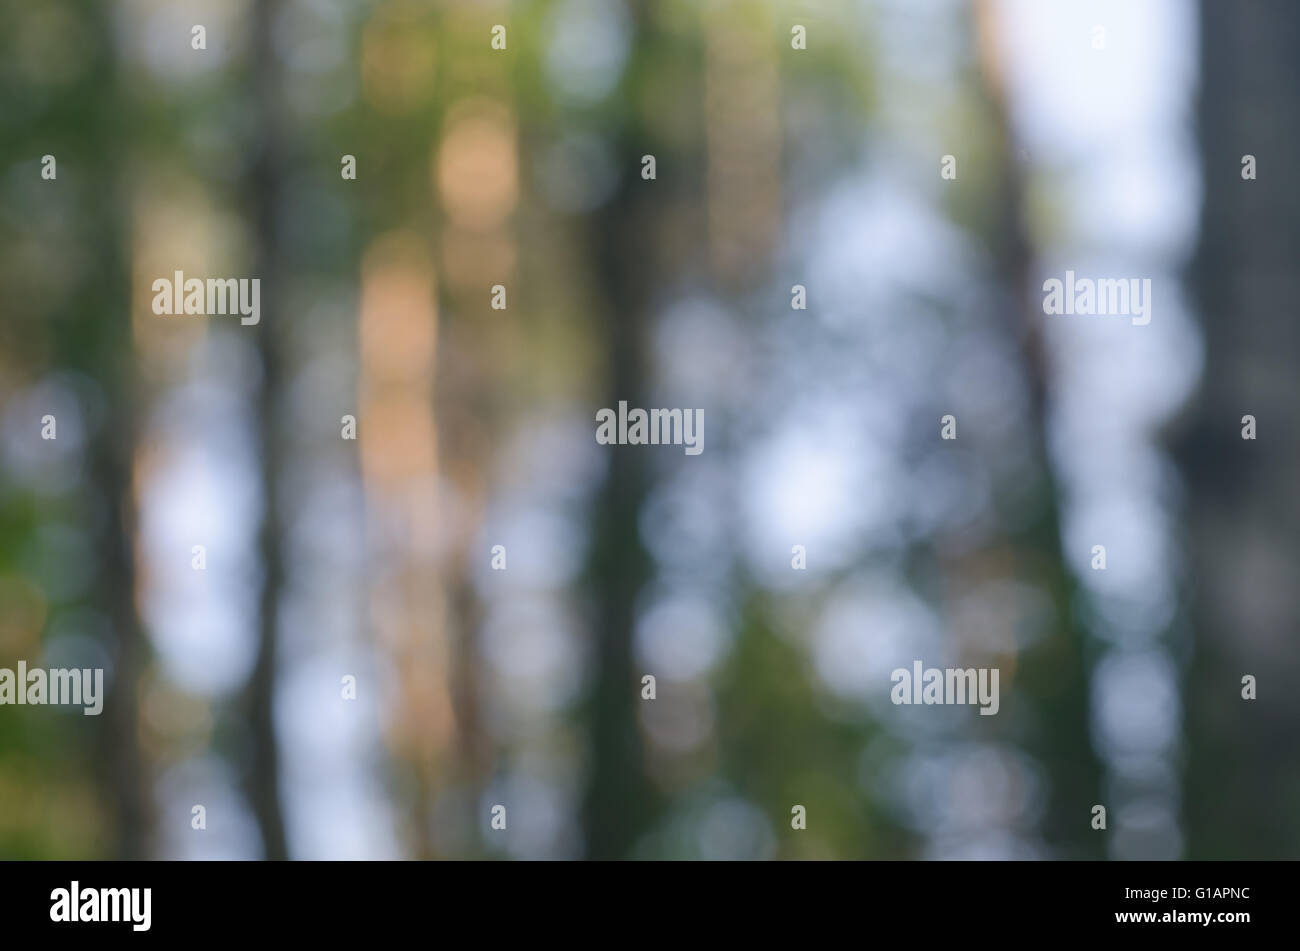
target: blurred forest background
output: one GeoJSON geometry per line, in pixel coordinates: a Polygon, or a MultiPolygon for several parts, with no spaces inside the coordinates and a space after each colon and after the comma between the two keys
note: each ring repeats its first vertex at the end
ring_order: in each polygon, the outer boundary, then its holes
{"type": "Polygon", "coordinates": [[[1300,4],[1202,2],[521,0],[511,3],[416,0],[0,0],[0,665],[105,667],[110,691],[101,718],[49,707],[0,707],[0,858],[1300,858],[1298,377],[1300,4]],[[1152,323],[1043,316],[1041,282],[1069,268],[1082,276],[1152,278],[1152,323]],[[912,664],[1001,668],[1001,711],[891,705],[889,671],[912,664]],[[153,315],[151,281],[174,273],[261,279],[261,322],[153,315]],[[704,408],[706,449],[595,445],[594,411],[628,405],[704,408]],[[1242,675],[1259,677],[1259,700],[1241,700],[1242,675]],[[959,439],[939,440],[940,417],[952,413],[959,439]],[[1242,415],[1258,418],[1258,440],[1240,439],[1242,415]],[[492,805],[508,807],[507,830],[490,828],[492,805]],[[1257,156],[1258,180],[1242,180],[1242,155],[1257,156]],[[1095,803],[1108,806],[1107,830],[1090,827],[1095,803]],[[57,440],[41,440],[43,415],[57,417],[57,440]]]}

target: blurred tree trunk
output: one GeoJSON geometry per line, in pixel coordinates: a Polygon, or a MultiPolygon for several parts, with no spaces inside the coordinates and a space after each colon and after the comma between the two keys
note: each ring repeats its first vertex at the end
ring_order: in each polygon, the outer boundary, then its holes
{"type": "Polygon", "coordinates": [[[95,19],[90,34],[103,38],[104,73],[96,93],[103,105],[89,114],[95,117],[81,127],[82,159],[94,156],[104,183],[98,192],[99,208],[86,210],[98,223],[95,256],[98,266],[82,316],[74,322],[65,361],[98,381],[103,389],[105,413],[88,446],[91,482],[101,493],[109,514],[98,541],[96,556],[101,569],[96,600],[107,608],[116,642],[109,648],[114,668],[104,700],[103,726],[109,737],[99,747],[97,767],[109,801],[114,831],[110,853],[118,859],[137,860],[149,857],[148,776],[140,743],[139,696],[141,673],[148,651],[136,606],[135,535],[136,516],[132,484],[136,434],[134,398],[130,268],[127,251],[129,214],[122,189],[120,135],[112,121],[120,96],[110,11],[94,4],[87,15],[95,19]]]}
{"type": "MultiPolygon", "coordinates": [[[[9,762],[0,762],[0,783],[16,776],[37,812],[6,808],[0,820],[0,852],[11,858],[96,858],[138,860],[150,855],[149,771],[140,739],[140,680],[149,655],[136,603],[134,470],[137,438],[132,312],[130,212],[125,189],[125,140],[119,122],[130,112],[121,77],[113,11],[104,4],[78,4],[74,15],[83,20],[74,64],[45,62],[29,45],[62,20],[46,7],[0,1],[0,60],[6,64],[0,91],[0,165],[6,175],[0,222],[0,406],[10,411],[9,397],[29,386],[50,383],[76,402],[86,442],[59,459],[77,466],[65,490],[11,480],[8,465],[0,475],[0,580],[29,575],[38,612],[27,615],[6,588],[0,603],[0,650],[7,664],[23,658],[35,666],[36,637],[49,637],[52,620],[75,618],[81,634],[98,637],[107,660],[102,715],[85,721],[92,747],[54,743],[44,724],[35,731],[20,717],[0,716],[0,761],[15,753],[20,774],[6,773],[9,762]],[[72,526],[88,541],[88,563],[73,566],[92,582],[72,596],[44,588],[44,569],[29,562],[45,527],[72,526]],[[56,159],[56,178],[43,178],[45,154],[56,159]],[[95,802],[94,815],[76,816],[86,794],[95,802]],[[88,842],[77,830],[103,833],[88,842]]],[[[60,442],[78,422],[58,416],[60,442]]],[[[34,440],[44,426],[40,415],[27,422],[34,440]]]]}
{"type": "MultiPolygon", "coordinates": [[[[597,498],[588,576],[595,599],[596,648],[593,660],[594,683],[587,713],[591,739],[590,782],[585,810],[587,856],[597,859],[623,858],[647,825],[651,797],[643,761],[642,739],[638,722],[639,680],[634,669],[633,640],[635,602],[651,571],[650,560],[639,535],[639,519],[649,483],[644,454],[634,446],[602,446],[609,455],[608,473],[597,498]]],[[[648,302],[647,271],[643,264],[651,259],[649,217],[654,213],[648,200],[632,193],[641,178],[634,177],[598,214],[592,230],[592,245],[606,299],[604,327],[609,377],[603,406],[617,408],[621,399],[631,407],[646,405],[645,352],[648,302]]],[[[636,169],[640,157],[624,149],[622,160],[626,168],[636,169]]]]}
{"type": "MultiPolygon", "coordinates": [[[[647,775],[638,712],[640,697],[633,645],[636,600],[651,574],[650,558],[641,539],[639,519],[649,486],[647,458],[636,446],[602,446],[610,465],[597,499],[586,575],[594,606],[595,649],[592,660],[592,686],[584,718],[589,730],[589,783],[583,814],[586,855],[593,859],[624,859],[654,818],[656,798],[647,775]]],[[[647,405],[647,341],[652,293],[665,282],[657,271],[656,220],[666,199],[639,175],[642,154],[660,152],[653,143],[636,136],[646,130],[626,127],[614,147],[623,174],[616,192],[592,217],[588,245],[605,307],[597,319],[597,332],[603,337],[608,377],[602,406],[617,409],[620,399],[632,407],[647,405]]],[[[644,5],[638,5],[632,43],[633,57],[653,57],[644,5]]]]}
{"type": "Polygon", "coordinates": [[[1187,678],[1188,793],[1185,804],[1189,859],[1294,859],[1300,854],[1300,759],[1295,754],[1295,726],[1300,720],[1300,653],[1297,649],[1300,593],[1295,568],[1300,558],[1300,457],[1300,330],[1293,308],[1300,295],[1300,195],[1293,181],[1300,153],[1300,5],[1286,1],[1234,4],[1203,1],[1200,6],[1201,68],[1199,135],[1204,184],[1200,240],[1189,277],[1203,323],[1205,362],[1200,391],[1176,450],[1187,480],[1187,525],[1194,652],[1187,678]],[[1242,699],[1242,677],[1249,674],[1258,679],[1258,700],[1242,699]],[[1242,159],[1249,154],[1257,159],[1257,180],[1242,179],[1242,159]],[[1241,439],[1244,415],[1257,418],[1257,440],[1241,439]]]}
{"type": "Polygon", "coordinates": [[[246,701],[253,747],[247,791],[261,835],[265,859],[280,860],[288,858],[280,784],[280,753],[274,717],[280,599],[286,577],[283,549],[285,531],[277,496],[282,468],[283,439],[275,424],[283,399],[287,338],[283,286],[286,275],[276,225],[284,176],[284,115],[281,106],[282,75],[272,40],[279,0],[256,0],[251,11],[250,28],[257,155],[249,175],[256,244],[251,275],[261,279],[263,320],[254,329],[262,362],[262,391],[257,420],[264,508],[260,536],[263,577],[259,611],[260,633],[255,666],[248,685],[246,701]]]}
{"type": "Polygon", "coordinates": [[[147,650],[136,608],[134,527],[137,521],[131,481],[135,434],[131,376],[130,293],[124,261],[112,244],[103,241],[97,248],[105,267],[105,282],[96,288],[117,312],[118,319],[105,319],[101,310],[87,309],[95,317],[81,326],[87,335],[97,339],[95,367],[86,369],[97,377],[104,389],[107,412],[89,447],[90,477],[107,505],[108,517],[99,540],[97,556],[101,568],[99,603],[106,605],[116,640],[110,651],[114,670],[104,698],[104,725],[109,737],[99,748],[99,768],[109,799],[115,832],[110,854],[121,860],[148,859],[147,794],[148,779],[139,742],[139,695],[141,674],[147,650]]]}
{"type": "Polygon", "coordinates": [[[996,311],[1005,315],[1005,325],[994,329],[1016,343],[1029,396],[1031,427],[1025,434],[1041,482],[1036,496],[1044,500],[1039,512],[1026,529],[1008,540],[1017,574],[1032,579],[1052,601],[1057,624],[1049,638],[1031,647],[1018,662],[1016,691],[1031,700],[1038,719],[1030,735],[1018,738],[1019,745],[1041,765],[1048,781],[1044,814],[1038,826],[1054,858],[1102,859],[1104,839],[1089,827],[1091,805],[1101,802],[1101,766],[1090,741],[1090,657],[1087,631],[1075,620],[1073,607],[1077,587],[1064,558],[1059,511],[1060,495],[1048,450],[1047,409],[1050,388],[1041,332],[1042,315],[1032,278],[1033,250],[1024,226],[1025,180],[1016,159],[1001,59],[994,37],[1001,31],[988,1],[975,5],[975,23],[981,72],[991,120],[997,179],[989,198],[991,233],[987,239],[996,264],[999,293],[1005,294],[996,311]]]}

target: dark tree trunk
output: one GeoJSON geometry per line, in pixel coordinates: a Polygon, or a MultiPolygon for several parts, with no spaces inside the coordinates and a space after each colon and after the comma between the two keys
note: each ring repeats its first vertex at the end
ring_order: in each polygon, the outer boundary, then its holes
{"type": "Polygon", "coordinates": [[[1000,33],[987,2],[976,6],[982,70],[990,117],[995,124],[998,179],[988,207],[993,210],[990,243],[997,269],[996,292],[1008,294],[994,309],[1005,316],[1005,324],[994,329],[1016,343],[1029,396],[1030,426],[1025,435],[1042,482],[1037,495],[1046,501],[1025,530],[1009,540],[1017,574],[1034,579],[1052,600],[1058,625],[1047,639],[1027,651],[1019,663],[1017,690],[1032,701],[1038,720],[1032,734],[1016,739],[1043,768],[1048,782],[1040,828],[1054,857],[1101,859],[1104,839],[1089,827],[1091,806],[1101,802],[1101,767],[1090,740],[1090,645],[1087,631],[1073,618],[1076,584],[1066,564],[1062,544],[1057,482],[1048,450],[1047,410],[1050,388],[1041,329],[1042,314],[1033,290],[1034,253],[1024,225],[1025,181],[1017,161],[1002,76],[1001,51],[991,46],[991,38],[1000,33]]]}
{"type": "Polygon", "coordinates": [[[253,86],[259,152],[250,176],[256,246],[252,275],[262,280],[262,319],[255,329],[263,372],[257,421],[264,509],[259,542],[264,573],[260,599],[260,636],[254,670],[247,688],[247,711],[253,748],[246,789],[259,827],[266,859],[280,860],[288,858],[280,784],[280,753],[274,718],[280,600],[285,578],[283,539],[285,530],[277,498],[285,435],[276,426],[284,383],[288,330],[283,306],[285,273],[276,222],[284,175],[283,111],[281,107],[282,76],[272,40],[275,15],[280,7],[278,0],[256,0],[251,15],[253,86]]]}
{"type": "MultiPolygon", "coordinates": [[[[596,645],[593,661],[594,684],[588,716],[591,734],[591,778],[585,811],[587,855],[597,859],[623,858],[644,828],[651,809],[638,717],[639,679],[634,668],[633,645],[634,608],[637,596],[650,576],[650,561],[639,536],[639,517],[649,484],[643,455],[634,446],[604,446],[609,455],[609,471],[596,503],[589,576],[594,594],[596,645]]],[[[631,406],[645,405],[645,341],[648,301],[645,271],[640,265],[651,260],[647,200],[624,191],[600,212],[592,235],[608,311],[602,325],[607,333],[609,381],[603,406],[614,407],[623,399],[631,406]]],[[[629,155],[623,159],[635,168],[638,159],[629,155]]]]}
{"type": "Polygon", "coordinates": [[[130,268],[127,256],[129,211],[122,188],[120,134],[111,123],[122,111],[109,11],[95,5],[88,14],[96,20],[90,30],[104,42],[99,108],[89,113],[95,117],[81,127],[82,159],[93,157],[101,178],[96,207],[85,211],[97,221],[96,272],[79,317],[62,325],[73,332],[60,342],[63,363],[77,368],[101,384],[105,413],[88,446],[88,461],[93,484],[109,513],[97,540],[96,558],[101,571],[94,597],[110,617],[113,639],[109,649],[114,671],[104,699],[102,728],[106,735],[97,752],[96,765],[114,834],[106,844],[110,857],[132,861],[150,857],[149,777],[140,743],[139,700],[140,677],[148,651],[136,605],[135,539],[136,517],[132,483],[136,437],[130,268]]]}
{"type": "Polygon", "coordinates": [[[1198,115],[1204,189],[1200,240],[1189,278],[1202,321],[1205,346],[1204,376],[1177,448],[1187,483],[1187,527],[1194,650],[1187,680],[1188,788],[1185,807],[1189,859],[1296,858],[1300,853],[1300,757],[1296,754],[1295,729],[1300,720],[1300,587],[1295,583],[1300,552],[1300,328],[1294,308],[1300,292],[1300,194],[1294,182],[1300,154],[1300,5],[1284,0],[1230,4],[1204,0],[1200,6],[1201,88],[1198,115]],[[1241,438],[1242,416],[1255,416],[1259,432],[1254,442],[1241,438]],[[1257,180],[1242,179],[1242,158],[1249,154],[1257,159],[1257,180]],[[1242,677],[1257,677],[1258,700],[1242,699],[1242,677]]]}
{"type": "MultiPolygon", "coordinates": [[[[633,634],[637,596],[651,576],[651,561],[640,537],[639,517],[650,485],[645,455],[633,446],[604,446],[610,466],[595,504],[587,578],[593,597],[595,644],[592,660],[592,687],[584,719],[589,725],[589,784],[583,813],[586,854],[591,859],[624,859],[654,818],[656,797],[647,775],[639,718],[639,677],[634,664],[633,634]]],[[[642,407],[647,393],[647,338],[653,294],[664,276],[657,273],[656,220],[663,201],[639,174],[641,155],[656,149],[625,132],[618,151],[624,172],[619,189],[593,218],[588,242],[606,312],[598,316],[598,327],[605,340],[607,379],[602,405],[616,409],[620,400],[642,407]]],[[[645,55],[647,27],[644,7],[639,7],[635,48],[645,55]]]]}

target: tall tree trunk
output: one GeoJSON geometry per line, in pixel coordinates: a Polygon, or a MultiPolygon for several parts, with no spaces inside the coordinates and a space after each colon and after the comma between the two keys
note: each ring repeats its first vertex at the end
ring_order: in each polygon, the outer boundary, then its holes
{"type": "Polygon", "coordinates": [[[282,397],[288,335],[283,307],[285,274],[276,225],[284,175],[284,115],[281,106],[282,77],[272,39],[275,16],[280,7],[279,0],[255,0],[250,17],[253,77],[252,92],[255,100],[258,155],[250,173],[256,245],[252,275],[261,279],[263,320],[255,328],[263,371],[257,421],[264,509],[260,535],[260,549],[264,572],[259,606],[260,632],[255,665],[246,693],[253,748],[247,791],[261,834],[265,858],[276,860],[288,858],[279,774],[280,755],[274,717],[280,599],[285,579],[282,520],[277,497],[282,461],[283,435],[276,431],[276,421],[282,397]]]}
{"type": "MultiPolygon", "coordinates": [[[[639,519],[649,486],[646,456],[633,446],[611,445],[602,449],[609,454],[609,469],[597,499],[587,577],[594,599],[596,645],[593,657],[593,683],[585,716],[590,732],[589,784],[583,812],[586,855],[594,859],[624,859],[655,816],[656,798],[647,775],[638,715],[639,681],[634,665],[633,642],[636,600],[651,574],[651,560],[640,538],[639,519]]],[[[594,216],[588,244],[603,297],[604,312],[597,317],[605,343],[607,378],[603,406],[616,408],[622,399],[630,406],[644,406],[647,389],[647,339],[652,293],[659,284],[655,243],[656,217],[663,203],[638,175],[641,154],[656,150],[625,133],[617,151],[624,175],[616,192],[594,216]]],[[[644,6],[638,6],[633,49],[646,56],[646,16],[644,6]]]]}
{"type": "Polygon", "coordinates": [[[1024,228],[1025,181],[1017,162],[1005,88],[1002,79],[1002,53],[993,39],[1002,32],[988,1],[974,6],[979,62],[991,119],[997,131],[995,142],[998,179],[989,207],[996,211],[990,242],[997,268],[998,286],[1009,296],[998,310],[1007,320],[997,331],[1017,342],[1023,375],[1028,389],[1031,427],[1025,436],[1042,479],[1041,497],[1047,500],[1037,518],[1023,532],[1009,540],[1017,572],[1032,577],[1052,600],[1058,624],[1051,637],[1029,649],[1019,663],[1017,690],[1031,699],[1040,721],[1031,736],[1018,738],[1023,748],[1041,764],[1048,780],[1045,809],[1040,826],[1048,847],[1059,858],[1102,858],[1103,839],[1089,828],[1090,807],[1101,801],[1101,767],[1091,743],[1089,642],[1087,632],[1073,617],[1077,586],[1064,560],[1057,483],[1048,450],[1047,411],[1050,389],[1041,330],[1042,312],[1032,291],[1033,249],[1024,228]]]}
{"type": "Polygon", "coordinates": [[[1191,617],[1195,646],[1187,682],[1188,791],[1185,804],[1189,859],[1296,858],[1300,853],[1300,758],[1295,753],[1295,726],[1300,720],[1300,588],[1295,584],[1300,551],[1300,507],[1296,503],[1300,472],[1300,326],[1295,319],[1295,301],[1300,298],[1300,196],[1293,180],[1300,157],[1300,56],[1300,6],[1286,0],[1233,4],[1203,1],[1200,8],[1201,90],[1198,115],[1204,186],[1200,241],[1189,277],[1203,323],[1205,361],[1200,391],[1177,449],[1187,482],[1187,523],[1191,577],[1191,617]],[[1241,438],[1242,416],[1255,416],[1258,432],[1254,442],[1241,438]],[[1242,677],[1257,677],[1258,700],[1243,699],[1242,677]],[[1255,156],[1257,180],[1243,179],[1243,155],[1255,156]]]}
{"type": "MultiPolygon", "coordinates": [[[[597,859],[624,858],[652,813],[638,718],[638,682],[633,662],[634,604],[650,573],[650,559],[641,541],[638,520],[649,485],[644,456],[635,446],[607,446],[609,470],[597,501],[588,576],[595,593],[596,628],[595,681],[587,716],[591,732],[591,777],[585,813],[587,855],[597,859]]],[[[592,234],[607,308],[605,319],[609,375],[604,406],[617,407],[620,399],[632,406],[645,405],[645,339],[648,307],[645,263],[651,259],[648,201],[624,190],[600,212],[592,234]]],[[[634,168],[638,158],[628,154],[623,161],[634,168]]]]}
{"type": "MultiPolygon", "coordinates": [[[[94,156],[101,180],[95,207],[84,210],[96,223],[95,272],[78,318],[61,324],[72,333],[60,341],[61,363],[76,368],[101,384],[105,415],[93,432],[88,448],[89,472],[109,512],[97,541],[96,558],[101,571],[94,597],[110,617],[114,639],[110,648],[114,674],[108,683],[101,726],[106,735],[96,754],[96,767],[113,830],[107,852],[116,859],[135,860],[149,857],[148,773],[140,743],[139,702],[140,675],[148,651],[136,605],[135,538],[136,514],[133,493],[133,468],[136,438],[131,311],[130,265],[127,256],[129,215],[122,186],[122,150],[115,145],[121,138],[110,117],[122,113],[110,10],[91,4],[86,14],[94,19],[88,33],[103,39],[100,85],[94,94],[101,101],[81,126],[82,160],[94,156]]],[[[82,100],[75,107],[80,117],[85,108],[82,100]]]]}

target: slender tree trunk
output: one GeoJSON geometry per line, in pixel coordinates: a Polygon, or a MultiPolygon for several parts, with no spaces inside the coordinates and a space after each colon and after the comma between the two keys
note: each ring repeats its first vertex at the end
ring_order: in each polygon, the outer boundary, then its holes
{"type": "MultiPolygon", "coordinates": [[[[587,853],[592,859],[624,858],[651,815],[651,796],[645,771],[638,715],[639,692],[633,654],[634,605],[650,574],[650,559],[640,540],[638,521],[648,487],[645,457],[634,446],[605,446],[609,456],[609,470],[597,501],[589,575],[595,593],[596,639],[594,684],[588,716],[591,732],[591,780],[585,812],[587,853]]],[[[592,237],[608,308],[603,323],[607,337],[609,381],[603,406],[616,407],[621,399],[631,406],[644,406],[647,295],[645,263],[651,260],[647,201],[624,191],[600,212],[592,237]]],[[[623,161],[635,168],[636,158],[628,154],[623,161]]]]}
{"type": "MultiPolygon", "coordinates": [[[[611,445],[602,449],[609,454],[609,469],[596,500],[587,578],[593,597],[595,639],[592,687],[585,716],[590,732],[589,784],[583,812],[586,853],[592,859],[624,859],[653,820],[657,801],[647,773],[639,721],[639,679],[634,664],[633,642],[636,598],[651,576],[651,560],[640,538],[639,519],[649,486],[646,457],[633,446],[611,445]]],[[[605,341],[607,379],[603,406],[616,408],[622,399],[630,406],[644,406],[647,392],[647,339],[652,293],[663,281],[656,267],[655,222],[662,202],[639,176],[640,156],[654,147],[627,137],[618,152],[625,172],[619,188],[591,221],[589,247],[603,297],[604,312],[598,315],[599,331],[605,341]]],[[[644,53],[646,25],[644,6],[638,6],[634,48],[644,53]]]]}
{"type": "Polygon", "coordinates": [[[1007,290],[1007,298],[998,309],[1007,319],[999,331],[1017,343],[1023,375],[1028,388],[1031,426],[1025,436],[1042,479],[1041,496],[1048,500],[1033,523],[1010,541],[1017,573],[1031,575],[1052,600],[1059,625],[1050,638],[1028,650],[1018,663],[1017,690],[1030,698],[1041,722],[1019,743],[1042,765],[1048,779],[1045,809],[1040,825],[1049,848],[1060,858],[1102,858],[1103,840],[1089,828],[1090,807],[1100,801],[1101,767],[1090,741],[1090,647],[1087,632],[1074,619],[1075,583],[1064,560],[1058,505],[1060,499],[1047,442],[1047,406],[1050,388],[1041,329],[1042,313],[1032,292],[1033,249],[1024,230],[1024,180],[1015,158],[1014,140],[1002,78],[1002,54],[993,41],[1000,31],[989,3],[981,2],[975,6],[980,65],[991,116],[996,125],[997,163],[1001,173],[990,206],[996,210],[991,245],[997,268],[997,286],[1007,290]]]}
{"type": "Polygon", "coordinates": [[[281,105],[282,76],[272,41],[273,20],[281,4],[276,0],[256,0],[251,11],[253,94],[258,115],[256,143],[259,151],[250,176],[256,242],[253,275],[261,279],[263,318],[255,329],[263,372],[257,420],[264,509],[259,541],[264,574],[260,598],[260,633],[255,665],[246,693],[253,748],[247,791],[261,834],[265,858],[277,860],[288,858],[280,782],[280,753],[275,724],[277,656],[280,599],[285,579],[283,545],[284,527],[277,497],[282,468],[283,438],[276,428],[285,372],[287,333],[283,308],[285,271],[275,224],[284,175],[283,111],[281,105]]]}
{"type": "Polygon", "coordinates": [[[94,254],[98,267],[82,317],[69,323],[74,338],[61,341],[65,361],[101,383],[106,414],[92,434],[88,450],[90,473],[109,513],[97,542],[96,560],[101,569],[95,598],[108,612],[114,637],[110,650],[114,673],[108,682],[101,727],[107,735],[97,752],[96,770],[105,793],[113,832],[107,851],[116,859],[135,860],[149,857],[148,775],[139,739],[139,686],[148,649],[136,606],[135,536],[136,516],[132,480],[136,437],[131,311],[130,265],[127,256],[129,211],[122,188],[121,134],[108,118],[122,113],[110,11],[94,4],[89,34],[104,38],[101,107],[91,113],[95,118],[82,127],[83,157],[95,156],[102,180],[97,208],[84,210],[97,218],[100,228],[94,254]]]}
{"type": "Polygon", "coordinates": [[[132,489],[132,463],[135,443],[130,344],[129,287],[125,279],[124,261],[112,254],[114,264],[124,268],[116,283],[118,292],[105,294],[119,314],[120,320],[104,320],[96,314],[100,327],[113,329],[111,333],[102,333],[97,363],[109,410],[90,446],[90,469],[109,509],[97,556],[102,571],[101,588],[116,637],[112,678],[104,700],[105,726],[109,735],[99,767],[110,796],[116,834],[112,852],[119,859],[135,860],[148,857],[146,773],[139,741],[139,678],[147,651],[135,602],[135,507],[132,489]]]}

